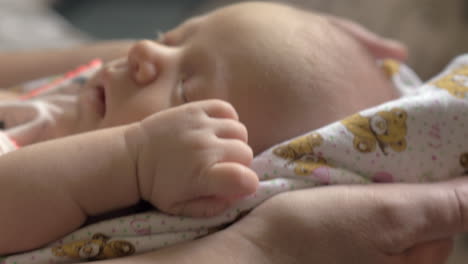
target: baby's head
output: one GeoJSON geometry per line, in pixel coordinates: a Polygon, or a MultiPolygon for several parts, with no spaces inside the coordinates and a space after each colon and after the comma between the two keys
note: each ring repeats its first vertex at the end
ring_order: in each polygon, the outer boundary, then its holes
{"type": "Polygon", "coordinates": [[[360,110],[393,99],[395,93],[390,83],[377,67],[373,53],[375,39],[363,40],[360,30],[330,18],[281,5],[268,3],[245,3],[231,6],[191,19],[167,33],[157,41],[143,41],[134,45],[127,57],[110,63],[103,68],[89,84],[92,89],[86,89],[88,103],[82,103],[80,125],[81,131],[123,124],[139,120],[155,112],[188,102],[212,98],[218,98],[230,102],[238,111],[241,121],[247,126],[249,133],[249,143],[256,154],[274,144],[335,121],[360,110]],[[89,100],[105,97],[104,104],[90,109],[89,100]]]}

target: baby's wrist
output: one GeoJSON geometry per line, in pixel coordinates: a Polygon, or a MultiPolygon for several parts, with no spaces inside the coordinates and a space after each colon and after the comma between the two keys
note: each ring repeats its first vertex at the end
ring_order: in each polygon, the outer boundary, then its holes
{"type": "Polygon", "coordinates": [[[144,132],[140,122],[136,122],[125,126],[125,134],[124,132],[127,153],[126,154],[132,162],[133,171],[136,171],[134,176],[137,183],[138,191],[140,198],[144,200],[149,201],[149,199],[151,192],[152,181],[151,177],[143,176],[149,174],[145,172],[145,167],[141,165],[144,163],[144,155],[142,155],[143,147],[146,143],[146,133],[144,132]]]}

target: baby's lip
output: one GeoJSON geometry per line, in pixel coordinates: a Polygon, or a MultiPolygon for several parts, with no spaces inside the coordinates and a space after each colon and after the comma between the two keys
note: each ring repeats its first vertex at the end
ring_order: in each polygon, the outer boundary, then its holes
{"type": "Polygon", "coordinates": [[[106,95],[106,90],[104,85],[100,84],[94,87],[97,104],[97,111],[100,116],[103,117],[105,116],[107,110],[106,95]]]}

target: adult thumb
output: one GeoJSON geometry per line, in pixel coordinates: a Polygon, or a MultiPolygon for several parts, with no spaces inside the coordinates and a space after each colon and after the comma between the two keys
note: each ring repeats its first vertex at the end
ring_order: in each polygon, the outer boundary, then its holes
{"type": "Polygon", "coordinates": [[[401,256],[405,260],[400,263],[423,264],[444,264],[447,260],[451,253],[453,248],[453,239],[441,239],[443,240],[438,240],[421,244],[410,249],[401,256]]]}
{"type": "Polygon", "coordinates": [[[468,221],[468,179],[464,178],[448,182],[425,184],[403,184],[395,186],[388,185],[384,186],[379,186],[375,191],[381,193],[380,202],[381,206],[378,208],[387,220],[381,228],[386,231],[384,236],[380,236],[376,242],[380,245],[381,249],[392,255],[399,255],[416,246],[452,237],[457,234],[467,231],[468,221]]]}

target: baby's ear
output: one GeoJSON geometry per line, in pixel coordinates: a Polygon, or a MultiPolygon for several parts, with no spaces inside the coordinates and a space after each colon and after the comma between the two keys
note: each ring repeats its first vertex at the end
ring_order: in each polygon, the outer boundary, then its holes
{"type": "Polygon", "coordinates": [[[406,46],[400,42],[395,40],[387,39],[381,37],[365,28],[361,25],[352,21],[346,19],[333,16],[327,16],[330,22],[354,38],[359,42],[377,59],[392,58],[400,61],[404,61],[407,59],[408,53],[406,46]]]}

